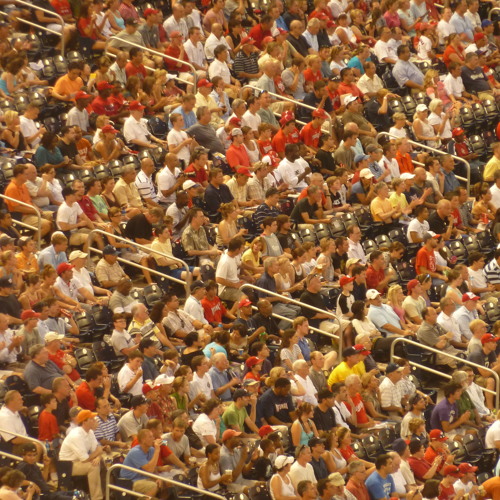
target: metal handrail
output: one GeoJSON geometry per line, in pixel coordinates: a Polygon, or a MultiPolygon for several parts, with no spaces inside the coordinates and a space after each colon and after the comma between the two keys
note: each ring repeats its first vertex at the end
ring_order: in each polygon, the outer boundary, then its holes
{"type": "MultiPolygon", "coordinates": [[[[0,458],[2,458],[2,459],[6,457],[20,462],[24,460],[23,459],[21,456],[16,455],[0,450],[0,458]]],[[[45,465],[39,462],[36,462],[36,465],[41,469],[43,469],[45,465]]]]}
{"type": "Polygon", "coordinates": [[[500,7],[494,7],[489,11],[488,15],[488,19],[491,20],[492,16],[492,14],[495,10],[496,11],[500,12],[500,7]]]}
{"type": "MultiPolygon", "coordinates": [[[[198,76],[195,67],[189,62],[184,61],[173,57],[166,54],[150,48],[129,41],[122,38],[117,35],[113,35],[106,40],[104,51],[108,55],[108,45],[111,40],[114,39],[120,40],[124,42],[128,45],[139,48],[142,50],[169,60],[177,62],[187,66],[191,68],[193,75],[193,81],[192,85],[194,86],[193,94],[196,94],[197,90],[197,84],[198,76]]],[[[188,84],[191,85],[191,83],[188,84]]]]}
{"type": "MultiPolygon", "coordinates": [[[[441,150],[428,146],[412,140],[407,138],[409,144],[415,145],[417,147],[426,149],[432,151],[441,155],[449,155],[457,161],[459,161],[465,164],[467,172],[467,178],[456,176],[457,178],[466,182],[467,190],[468,194],[470,191],[470,165],[468,161],[455,155],[450,154],[441,150]]],[[[396,139],[401,138],[387,132],[381,132],[377,134],[376,141],[381,136],[387,136],[396,139]]]]}
{"type": "Polygon", "coordinates": [[[90,232],[88,237],[89,251],[87,258],[87,266],[90,266],[90,249],[97,253],[102,254],[102,251],[91,246],[92,243],[96,234],[100,234],[106,237],[111,237],[132,245],[148,254],[154,253],[154,254],[173,260],[182,264],[186,272],[186,281],[172,277],[155,269],[151,269],[134,262],[119,257],[118,261],[131,265],[140,269],[144,269],[168,279],[183,285],[186,291],[186,299],[190,294],[190,285],[191,283],[189,267],[185,261],[158,251],[147,247],[124,237],[115,235],[99,229],[95,229],[90,232]]]}
{"type": "MultiPolygon", "coordinates": [[[[290,102],[297,106],[299,106],[313,111],[318,109],[314,107],[303,103],[297,100],[293,99],[270,92],[266,91],[273,97],[280,100],[290,102]]],[[[327,112],[328,117],[327,120],[329,124],[328,131],[331,134],[333,129],[333,124],[331,116],[327,112]]],[[[260,92],[263,90],[259,88],[252,85],[246,85],[241,88],[248,88],[260,92]]]]}
{"type": "MultiPolygon", "coordinates": [[[[390,359],[392,362],[394,357],[395,345],[398,343],[407,343],[418,347],[424,350],[438,354],[440,354],[455,360],[459,363],[486,370],[492,374],[496,384],[496,392],[482,387],[483,391],[495,394],[495,405],[498,410],[500,402],[500,378],[499,374],[490,368],[482,366],[478,364],[451,354],[444,352],[443,351],[420,343],[405,337],[398,337],[392,342],[390,350],[390,359]]],[[[451,377],[429,367],[410,361],[411,364],[425,370],[444,377],[452,379],[451,377]]]]}
{"type": "MultiPolygon", "coordinates": [[[[106,477],[106,485],[105,500],[110,500],[110,489],[128,493],[131,491],[111,484],[111,474],[113,470],[119,469],[131,471],[152,479],[156,481],[160,480],[169,486],[173,485],[185,489],[199,493],[220,500],[227,500],[223,496],[205,489],[201,489],[186,483],[179,482],[169,478],[166,478],[160,475],[147,472],[143,470],[131,467],[121,464],[114,464],[107,470],[106,477]]],[[[144,497],[144,494],[137,495],[135,492],[130,492],[136,496],[144,497]]]]}
{"type": "MultiPolygon", "coordinates": [[[[287,302],[307,308],[313,311],[318,312],[322,314],[326,314],[331,317],[334,321],[338,323],[340,333],[340,322],[336,315],[331,312],[327,310],[317,308],[308,304],[305,304],[299,301],[257,286],[248,283],[244,283],[240,288],[241,291],[248,288],[258,291],[263,292],[267,295],[269,295],[283,299],[287,302]]],[[[339,359],[341,356],[342,350],[342,335],[337,335],[318,329],[313,329],[324,335],[338,340],[339,348],[339,359]]],[[[282,318],[289,321],[289,318],[282,318]]]]}
{"type": "Polygon", "coordinates": [[[56,32],[42,25],[36,24],[18,17],[16,17],[17,20],[51,33],[61,36],[61,54],[64,55],[65,50],[64,33],[65,23],[64,19],[60,15],[53,11],[48,10],[23,0],[15,0],[14,4],[19,4],[24,5],[32,9],[41,11],[47,14],[60,20],[61,22],[61,33],[56,32]]]}
{"type": "Polygon", "coordinates": [[[39,251],[41,247],[41,220],[42,218],[40,210],[34,204],[32,205],[15,199],[4,195],[5,194],[0,194],[0,198],[14,202],[17,204],[28,207],[33,209],[34,208],[38,217],[38,227],[32,226],[21,221],[13,219],[13,223],[29,229],[34,230],[38,233],[37,242],[37,247],[39,251]]]}
{"type": "MultiPolygon", "coordinates": [[[[42,450],[46,451],[45,450],[45,445],[40,441],[39,440],[26,435],[22,435],[7,429],[0,428],[0,433],[3,433],[11,435],[15,437],[19,437],[33,442],[36,443],[41,446],[42,450]]],[[[0,449],[0,455],[3,453],[0,449]]],[[[1,438],[2,439],[5,441],[5,439],[1,438]]]]}

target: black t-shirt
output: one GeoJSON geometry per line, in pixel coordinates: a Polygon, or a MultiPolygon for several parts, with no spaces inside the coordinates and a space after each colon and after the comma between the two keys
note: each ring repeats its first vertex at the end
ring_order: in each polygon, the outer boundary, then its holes
{"type": "Polygon", "coordinates": [[[78,153],[78,152],[75,141],[69,144],[67,144],[63,141],[59,141],[58,146],[60,150],[62,155],[67,157],[73,160],[78,153]]]}
{"type": "Polygon", "coordinates": [[[307,213],[311,219],[315,219],[316,217],[315,213],[319,208],[317,204],[315,203],[311,205],[307,196],[298,202],[293,209],[291,213],[290,218],[294,223],[299,224],[306,224],[301,214],[303,213],[307,213]]]}
{"type": "Polygon", "coordinates": [[[222,203],[228,203],[233,201],[233,197],[228,187],[224,184],[220,185],[218,188],[209,183],[206,189],[204,197],[205,202],[208,210],[210,214],[216,213],[222,203]]]}
{"type": "Polygon", "coordinates": [[[388,131],[392,125],[391,114],[390,107],[386,114],[380,114],[379,110],[381,106],[376,97],[374,97],[364,104],[364,111],[365,115],[368,120],[374,127],[378,132],[388,131]]]}
{"type": "Polygon", "coordinates": [[[329,431],[335,427],[336,425],[335,415],[332,408],[328,408],[326,412],[323,412],[317,405],[314,409],[313,420],[315,424],[318,431],[329,431]]]}
{"type": "Polygon", "coordinates": [[[16,469],[24,473],[26,480],[30,481],[36,484],[40,488],[41,492],[46,494],[50,492],[50,488],[44,479],[39,468],[36,464],[29,464],[23,461],[17,464],[16,469]]]}
{"type": "Polygon", "coordinates": [[[267,334],[278,335],[279,337],[279,328],[274,318],[270,317],[266,318],[261,313],[257,313],[252,316],[248,322],[249,331],[254,331],[262,326],[264,327],[267,334]]]}
{"type": "Polygon", "coordinates": [[[69,404],[68,399],[64,399],[61,401],[57,400],[57,408],[52,413],[56,416],[57,422],[59,426],[67,426],[69,422],[69,404]]]}
{"type": "Polygon", "coordinates": [[[357,284],[355,280],[354,283],[354,287],[352,293],[356,301],[357,300],[366,300],[366,293],[367,289],[366,284],[362,283],[361,284],[357,284]]]}
{"type": "Polygon", "coordinates": [[[463,81],[464,86],[467,92],[487,92],[491,91],[487,78],[484,73],[481,67],[478,67],[473,70],[464,65],[462,68],[461,76],[463,81]]]}
{"type": "Polygon", "coordinates": [[[449,219],[443,219],[439,216],[437,212],[433,212],[429,217],[428,221],[429,225],[429,229],[435,233],[440,235],[446,233],[449,225],[449,219]]]}
{"type": "MultiPolygon", "coordinates": [[[[317,108],[321,101],[321,97],[317,97],[314,92],[310,92],[304,96],[303,103],[313,107],[313,108],[317,108]]],[[[301,108],[299,112],[300,112],[301,118],[308,122],[312,120],[311,110],[305,108],[301,108]]],[[[331,113],[333,110],[333,105],[330,97],[327,97],[324,104],[323,108],[327,113],[331,113]]]]}
{"type": "MultiPolygon", "coordinates": [[[[316,158],[321,161],[321,168],[327,169],[334,172],[336,166],[334,158],[331,152],[326,151],[322,149],[319,149],[316,154],[316,158]]],[[[319,168],[313,165],[313,172],[318,171],[319,173],[319,168]]]]}
{"type": "Polygon", "coordinates": [[[348,254],[346,252],[342,255],[340,255],[336,252],[335,251],[331,257],[334,268],[335,269],[340,269],[341,274],[345,274],[345,269],[348,258],[348,254]]]}
{"type": "Polygon", "coordinates": [[[296,410],[295,409],[291,395],[285,396],[279,396],[274,393],[273,389],[269,389],[258,399],[256,408],[257,414],[256,425],[260,427],[265,424],[262,421],[263,417],[269,425],[270,424],[269,417],[273,416],[282,422],[287,423],[291,423],[292,421],[290,413],[296,410]]]}
{"type": "Polygon", "coordinates": [[[316,480],[325,479],[327,478],[329,473],[328,472],[327,468],[326,463],[322,457],[319,457],[318,461],[313,458],[312,458],[311,462],[310,462],[313,468],[316,480]]]}
{"type": "MultiPolygon", "coordinates": [[[[325,309],[325,302],[321,293],[312,293],[306,290],[302,294],[300,297],[300,302],[307,304],[320,309],[325,309]]],[[[317,328],[322,320],[318,319],[313,319],[311,318],[317,314],[314,310],[305,307],[301,309],[301,314],[307,318],[308,318],[310,325],[317,328]]]]}
{"type": "MultiPolygon", "coordinates": [[[[489,368],[495,364],[496,360],[496,356],[495,352],[492,352],[487,355],[484,353],[483,349],[479,349],[481,350],[476,350],[471,353],[466,359],[477,364],[486,367],[484,368],[489,368]]],[[[474,367],[473,367],[476,374],[479,374],[478,370],[474,367]]]]}
{"type": "Polygon", "coordinates": [[[4,297],[0,295],[0,313],[7,314],[16,318],[20,318],[22,307],[20,303],[15,296],[13,294],[4,297]]]}
{"type": "Polygon", "coordinates": [[[276,235],[281,246],[283,250],[286,249],[291,249],[295,248],[294,240],[293,239],[290,235],[291,234],[276,233],[276,235]]]}
{"type": "Polygon", "coordinates": [[[138,238],[143,238],[151,241],[152,237],[153,228],[151,223],[149,222],[144,214],[138,214],[131,218],[128,222],[125,228],[125,236],[129,238],[134,241],[138,238]]]}
{"type": "MultiPolygon", "coordinates": [[[[297,38],[296,39],[293,35],[289,34],[287,38],[287,40],[298,53],[305,57],[308,55],[308,51],[310,47],[306,39],[301,35],[297,38]]],[[[286,23],[286,17],[287,13],[285,13],[284,17],[286,23]]]]}

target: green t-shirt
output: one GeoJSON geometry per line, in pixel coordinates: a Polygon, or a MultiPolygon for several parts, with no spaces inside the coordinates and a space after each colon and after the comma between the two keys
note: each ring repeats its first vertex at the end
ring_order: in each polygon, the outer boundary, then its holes
{"type": "Polygon", "coordinates": [[[95,195],[97,196],[88,197],[90,198],[98,213],[108,214],[108,208],[102,197],[99,195],[95,195]]]}
{"type": "Polygon", "coordinates": [[[233,426],[239,426],[240,431],[244,432],[244,422],[248,415],[246,408],[244,407],[240,409],[237,408],[234,402],[225,410],[222,416],[222,420],[227,428],[231,428],[233,426]]]}

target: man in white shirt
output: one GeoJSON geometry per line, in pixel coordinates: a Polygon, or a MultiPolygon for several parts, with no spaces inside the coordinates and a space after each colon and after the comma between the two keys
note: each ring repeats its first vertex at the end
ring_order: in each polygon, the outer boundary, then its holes
{"type": "Polygon", "coordinates": [[[210,81],[216,76],[221,76],[225,85],[226,93],[231,97],[237,97],[237,91],[241,85],[240,82],[231,75],[229,67],[227,63],[229,54],[229,52],[224,45],[220,44],[214,49],[214,59],[210,65],[208,70],[210,81]]]}
{"type": "Polygon", "coordinates": [[[495,291],[495,286],[487,281],[486,277],[483,270],[485,265],[485,261],[486,257],[482,252],[474,251],[469,253],[469,261],[470,265],[468,268],[470,291],[484,299],[492,295],[498,295],[495,291]]]}
{"type": "Polygon", "coordinates": [[[47,173],[43,174],[39,178],[37,175],[37,168],[32,164],[27,163],[25,172],[27,176],[26,186],[30,194],[33,203],[42,210],[46,210],[54,212],[58,209],[57,205],[52,204],[54,200],[50,189],[49,178],[50,177],[47,173]]]}
{"type": "Polygon", "coordinates": [[[170,205],[175,202],[176,196],[176,192],[182,185],[185,179],[179,166],[180,164],[179,160],[176,154],[172,153],[168,153],[165,157],[165,167],[157,174],[156,179],[158,187],[159,202],[165,205],[170,205]]]}
{"type": "MultiPolygon", "coordinates": [[[[11,390],[6,393],[4,399],[4,404],[0,411],[0,429],[3,429],[0,433],[2,440],[20,449],[20,446],[30,441],[21,437],[14,436],[5,431],[11,431],[22,436],[28,436],[25,426],[19,414],[19,412],[24,406],[23,398],[19,391],[11,390]]],[[[41,447],[39,452],[42,452],[41,447]]]]}
{"type": "Polygon", "coordinates": [[[33,103],[29,103],[24,113],[20,118],[20,129],[25,141],[29,147],[34,148],[39,144],[43,135],[46,131],[45,127],[42,125],[38,129],[35,123],[35,121],[38,117],[40,109],[38,105],[33,103]]]}
{"type": "Polygon", "coordinates": [[[332,1],[328,3],[328,7],[329,7],[333,17],[336,19],[343,13],[345,13],[350,5],[354,5],[353,4],[349,4],[347,0],[332,0],[332,1]]]}
{"type": "Polygon", "coordinates": [[[130,116],[124,121],[123,133],[126,141],[142,148],[155,148],[158,144],[167,146],[167,142],[159,139],[152,135],[147,128],[147,124],[145,119],[143,119],[145,106],[144,106],[138,101],[133,101],[129,103],[130,116]]]}
{"type": "Polygon", "coordinates": [[[243,115],[241,119],[242,121],[242,126],[247,126],[251,128],[256,133],[262,121],[261,117],[256,113],[260,108],[260,100],[252,94],[247,100],[248,109],[243,115]]]}
{"type": "Polygon", "coordinates": [[[177,3],[172,5],[172,15],[168,18],[167,18],[163,24],[163,27],[166,32],[169,38],[171,33],[175,31],[179,31],[182,35],[184,39],[188,39],[188,28],[186,22],[184,18],[184,7],[181,3],[177,3]]]}
{"type": "Polygon", "coordinates": [[[305,170],[299,161],[300,159],[298,144],[290,143],[285,145],[285,157],[278,166],[277,170],[286,184],[288,184],[289,188],[299,192],[306,188],[308,184],[305,179],[310,172],[310,168],[308,166],[305,170]]]}
{"type": "Polygon", "coordinates": [[[317,35],[320,29],[320,21],[316,18],[311,18],[307,24],[307,28],[302,35],[306,40],[313,52],[309,53],[318,53],[319,49],[319,44],[317,35]]]}
{"type": "Polygon", "coordinates": [[[66,124],[69,126],[79,126],[83,133],[87,133],[89,129],[89,115],[86,109],[89,103],[92,99],[92,96],[88,94],[83,91],[78,91],[75,95],[75,106],[69,110],[66,124]]]}
{"type": "Polygon", "coordinates": [[[81,410],[76,417],[78,427],[73,428],[63,440],[59,454],[59,460],[72,462],[72,476],[87,476],[89,487],[91,500],[103,500],[100,474],[101,460],[103,449],[99,444],[93,432],[97,429],[98,423],[95,418],[97,414],[87,410],[81,410]]]}
{"type": "MultiPolygon", "coordinates": [[[[215,57],[214,52],[216,47],[220,45],[226,46],[227,50],[231,50],[229,46],[223,35],[224,33],[222,25],[218,23],[214,23],[212,26],[212,30],[210,34],[207,38],[205,44],[205,54],[208,61],[212,61],[215,57]]],[[[231,62],[230,58],[228,62],[231,62]]]]}
{"type": "Polygon", "coordinates": [[[400,417],[405,414],[405,410],[403,409],[401,400],[403,395],[397,384],[402,377],[404,368],[394,363],[388,363],[386,370],[386,375],[379,387],[380,392],[381,406],[384,411],[388,412],[391,417],[400,417]]]}
{"type": "Polygon", "coordinates": [[[310,481],[315,485],[317,482],[312,465],[310,463],[312,459],[312,454],[309,446],[300,446],[296,455],[296,461],[290,468],[289,476],[296,491],[298,484],[302,481],[310,481]]]}
{"type": "Polygon", "coordinates": [[[141,197],[147,208],[160,207],[159,203],[160,199],[156,191],[156,187],[153,181],[152,175],[156,169],[153,160],[148,157],[141,159],[141,169],[137,174],[135,180],[135,184],[141,197]]]}
{"type": "Polygon", "coordinates": [[[408,241],[410,244],[419,243],[423,242],[424,235],[429,232],[429,224],[427,220],[429,213],[428,208],[424,205],[420,205],[414,208],[414,212],[415,218],[411,220],[410,224],[408,225],[407,236],[408,241]]]}
{"type": "Polygon", "coordinates": [[[372,61],[367,61],[364,65],[365,72],[360,78],[356,84],[362,93],[370,97],[374,97],[380,89],[384,88],[384,85],[381,79],[376,73],[376,66],[372,61]]]}
{"type": "Polygon", "coordinates": [[[470,465],[470,463],[464,462],[458,465],[460,472],[463,476],[453,483],[453,487],[457,496],[468,495],[468,498],[472,500],[476,500],[477,497],[480,497],[475,473],[479,467],[470,465]]]}
{"type": "Polygon", "coordinates": [[[452,61],[448,66],[449,72],[444,79],[443,82],[446,92],[450,98],[454,101],[459,100],[463,101],[464,97],[465,89],[461,75],[461,69],[462,65],[460,63],[452,61]]]}
{"type": "Polygon", "coordinates": [[[142,395],[143,377],[142,362],[143,364],[144,356],[140,351],[134,351],[128,355],[128,362],[120,370],[117,376],[117,381],[119,386],[120,392],[130,394],[133,396],[138,396],[142,395]]]}
{"type": "Polygon", "coordinates": [[[58,229],[66,233],[70,233],[69,240],[70,246],[83,246],[83,251],[88,253],[88,233],[95,228],[93,224],[85,214],[80,206],[76,201],[76,196],[75,192],[71,187],[67,186],[61,191],[65,201],[60,205],[57,214],[56,222],[58,229]]]}
{"type": "Polygon", "coordinates": [[[389,170],[392,179],[400,177],[400,170],[398,162],[395,158],[397,149],[394,142],[385,142],[382,148],[383,154],[382,158],[378,162],[382,169],[389,170]]]}
{"type": "Polygon", "coordinates": [[[206,357],[201,355],[193,358],[191,365],[193,372],[193,379],[190,384],[189,392],[190,400],[192,400],[201,393],[205,396],[206,400],[216,398],[216,395],[213,388],[212,380],[208,372],[210,367],[210,360],[206,357]]]}
{"type": "Polygon", "coordinates": [[[380,63],[384,63],[395,64],[397,59],[391,57],[389,51],[389,43],[388,43],[391,38],[391,31],[389,27],[384,27],[380,35],[380,39],[376,43],[374,47],[374,52],[376,56],[380,63]]]}
{"type": "Polygon", "coordinates": [[[443,297],[440,302],[441,311],[437,318],[437,323],[447,332],[452,332],[453,336],[450,342],[454,347],[460,348],[460,347],[464,348],[467,344],[467,339],[463,338],[462,337],[457,320],[452,315],[456,308],[455,304],[452,299],[448,297],[443,297]]]}
{"type": "Polygon", "coordinates": [[[295,377],[295,380],[291,380],[292,393],[294,393],[297,386],[297,381],[301,384],[305,391],[305,395],[294,397],[295,403],[303,401],[311,404],[314,406],[318,406],[317,393],[318,392],[309,376],[309,367],[307,361],[300,359],[295,361],[292,365],[295,377]]]}
{"type": "Polygon", "coordinates": [[[456,32],[455,27],[449,22],[453,14],[451,8],[446,7],[443,11],[441,20],[438,23],[437,27],[437,31],[439,39],[439,44],[444,46],[449,35],[456,32]]]}
{"type": "Polygon", "coordinates": [[[348,236],[348,241],[349,245],[348,254],[348,258],[353,259],[359,259],[363,265],[366,265],[367,260],[366,255],[362,246],[360,242],[362,237],[361,229],[356,224],[352,224],[347,228],[348,236]]]}
{"type": "Polygon", "coordinates": [[[243,251],[245,243],[244,238],[236,237],[229,240],[228,249],[220,258],[216,270],[216,281],[218,285],[218,291],[219,297],[223,300],[228,300],[232,302],[237,302],[242,298],[242,293],[239,289],[243,283],[239,275],[239,265],[241,261],[238,257],[243,251]]]}
{"type": "Polygon", "coordinates": [[[482,21],[480,15],[478,14],[479,4],[478,0],[467,1],[468,9],[463,16],[470,22],[473,27],[475,32],[481,32],[482,28],[482,21]]]}
{"type": "Polygon", "coordinates": [[[191,286],[191,294],[186,300],[184,307],[184,311],[203,324],[209,324],[204,315],[204,310],[201,301],[206,295],[205,283],[201,281],[195,281],[191,286]]]}
{"type": "Polygon", "coordinates": [[[202,34],[201,29],[195,26],[189,27],[189,39],[183,44],[185,52],[188,57],[190,62],[195,68],[197,70],[205,72],[208,70],[208,66],[203,45],[201,42],[202,34]]]}

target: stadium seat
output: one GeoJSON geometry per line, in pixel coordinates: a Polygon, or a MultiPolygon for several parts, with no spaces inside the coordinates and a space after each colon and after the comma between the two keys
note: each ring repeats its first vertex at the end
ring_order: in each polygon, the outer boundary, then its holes
{"type": "Polygon", "coordinates": [[[448,247],[450,250],[453,256],[457,258],[457,262],[460,263],[466,263],[467,261],[467,257],[468,255],[467,250],[462,241],[458,240],[454,240],[450,242],[448,247]]]}
{"type": "Polygon", "coordinates": [[[413,98],[413,97],[409,95],[402,97],[402,105],[403,103],[405,113],[408,119],[409,120],[413,120],[414,115],[416,111],[417,104],[413,98]]]}
{"type": "Polygon", "coordinates": [[[90,365],[96,361],[97,361],[96,357],[91,349],[85,348],[78,348],[73,353],[78,365],[79,373],[84,374],[90,365]]]}

